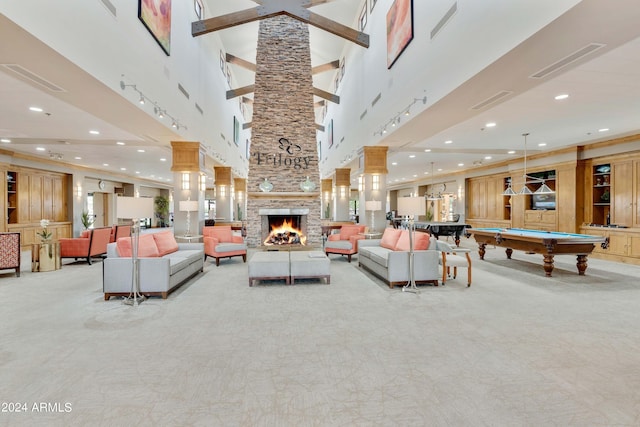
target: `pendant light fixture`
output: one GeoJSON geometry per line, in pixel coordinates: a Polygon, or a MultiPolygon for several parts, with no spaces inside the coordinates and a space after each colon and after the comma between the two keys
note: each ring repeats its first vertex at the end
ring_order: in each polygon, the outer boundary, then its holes
{"type": "Polygon", "coordinates": [[[512,189],[511,182],[509,182],[506,190],[502,194],[506,196],[540,194],[555,194],[555,191],[546,185],[545,179],[527,175],[527,137],[530,133],[523,133],[524,141],[524,169],[523,173],[524,183],[520,191],[516,192],[512,189]],[[526,184],[541,184],[534,192],[526,184]]]}
{"type": "Polygon", "coordinates": [[[443,198],[441,194],[439,192],[437,195],[435,194],[434,177],[434,162],[431,162],[431,177],[430,194],[427,195],[426,200],[434,201],[437,200],[442,200],[443,198]]]}

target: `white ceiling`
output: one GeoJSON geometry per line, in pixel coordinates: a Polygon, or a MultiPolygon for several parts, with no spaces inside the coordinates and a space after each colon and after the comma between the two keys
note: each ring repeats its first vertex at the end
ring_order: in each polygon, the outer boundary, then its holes
{"type": "MultiPolygon", "coordinates": [[[[523,155],[524,145],[522,134],[527,131],[529,151],[546,151],[640,132],[640,25],[640,8],[632,1],[618,0],[612,2],[583,2],[580,12],[561,17],[446,96],[415,116],[403,117],[400,125],[378,139],[377,144],[390,146],[388,179],[391,185],[430,179],[431,161],[438,170],[436,177],[523,155]],[[568,46],[585,46],[591,43],[603,43],[606,47],[543,79],[531,79],[530,75],[573,52],[568,46]],[[491,95],[505,89],[513,93],[494,106],[475,111],[471,107],[491,95]],[[568,100],[556,101],[553,97],[562,93],[570,94],[568,100]],[[614,13],[603,13],[613,2],[619,8],[614,13]],[[489,121],[498,124],[492,128],[485,127],[489,121]],[[518,150],[515,155],[505,154],[512,149],[518,150]]],[[[4,67],[0,68],[0,138],[10,138],[12,143],[0,143],[0,149],[49,158],[51,154],[61,154],[64,162],[104,171],[112,175],[135,176],[170,185],[172,177],[170,170],[171,154],[167,142],[178,137],[169,127],[164,127],[126,100],[110,100],[112,120],[102,120],[104,103],[84,103],[84,108],[73,107],[69,100],[86,95],[87,90],[104,91],[103,87],[83,88],[83,94],[75,93],[72,82],[65,86],[65,96],[53,96],[28,84],[4,67]],[[31,105],[47,106],[44,113],[35,113],[28,110],[31,105]],[[88,130],[99,127],[101,136],[88,135],[88,130]],[[35,151],[36,147],[44,147],[44,152],[35,151]],[[115,145],[117,141],[125,142],[124,146],[115,145]]],[[[257,22],[218,32],[226,51],[249,61],[254,61],[257,36],[257,22]]],[[[311,26],[312,65],[316,66],[336,59],[343,50],[345,41],[311,26]]],[[[314,7],[314,12],[352,27],[362,6],[360,1],[337,0],[314,7]]],[[[16,50],[36,49],[20,30],[0,21],[0,34],[4,40],[14,40],[0,47],[0,64],[13,63],[16,50]]],[[[207,2],[207,16],[215,16],[256,6],[251,0],[240,0],[232,2],[207,2]]],[[[314,76],[315,86],[330,91],[331,76],[314,76]]],[[[234,76],[240,85],[252,83],[252,75],[238,71],[234,76]]]]}

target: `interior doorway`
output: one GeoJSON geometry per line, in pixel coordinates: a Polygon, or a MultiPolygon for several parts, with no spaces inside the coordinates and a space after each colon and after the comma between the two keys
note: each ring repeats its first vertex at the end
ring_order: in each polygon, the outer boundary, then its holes
{"type": "Polygon", "coordinates": [[[95,193],[89,193],[87,199],[87,208],[89,215],[94,219],[91,228],[97,228],[104,227],[111,224],[109,194],[107,193],[93,192],[95,193]]]}

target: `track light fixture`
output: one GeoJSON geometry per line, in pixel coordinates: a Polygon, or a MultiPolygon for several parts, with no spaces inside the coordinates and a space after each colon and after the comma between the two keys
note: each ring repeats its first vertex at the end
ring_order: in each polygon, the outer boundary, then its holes
{"type": "Polygon", "coordinates": [[[169,114],[168,114],[166,110],[160,107],[158,103],[152,100],[139,90],[135,84],[127,84],[121,79],[120,84],[121,90],[125,90],[128,86],[138,93],[139,97],[138,101],[140,105],[145,105],[147,101],[154,106],[153,110],[155,115],[160,119],[163,119],[166,115],[171,121],[171,127],[177,130],[182,129],[188,130],[187,126],[180,123],[179,119],[175,118],[169,114]]]}
{"type": "Polygon", "coordinates": [[[410,108],[417,103],[421,101],[425,106],[427,102],[427,97],[423,96],[422,98],[414,98],[410,104],[405,108],[395,115],[390,119],[378,130],[374,132],[374,136],[377,135],[383,135],[388,132],[387,128],[390,126],[394,128],[400,124],[401,118],[403,116],[410,116],[410,108]]]}

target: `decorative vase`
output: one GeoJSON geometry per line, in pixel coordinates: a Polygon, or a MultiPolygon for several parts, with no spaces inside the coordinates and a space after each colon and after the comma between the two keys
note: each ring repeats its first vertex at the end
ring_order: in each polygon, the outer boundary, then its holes
{"type": "Polygon", "coordinates": [[[273,188],[273,184],[269,182],[267,178],[265,178],[263,182],[259,184],[259,187],[262,192],[270,192],[273,188]]]}
{"type": "Polygon", "coordinates": [[[305,181],[304,181],[300,184],[300,188],[305,192],[309,192],[313,191],[316,187],[315,183],[314,183],[310,180],[309,176],[307,176],[305,181]]]}

